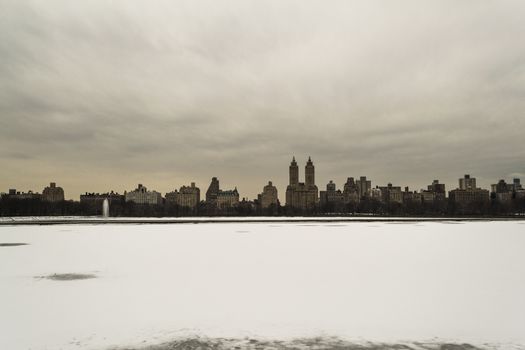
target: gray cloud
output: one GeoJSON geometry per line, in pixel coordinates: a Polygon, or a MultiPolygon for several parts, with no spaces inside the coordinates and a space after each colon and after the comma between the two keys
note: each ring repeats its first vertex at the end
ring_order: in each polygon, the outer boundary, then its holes
{"type": "Polygon", "coordinates": [[[525,151],[522,140],[525,127],[525,46],[520,38],[525,30],[525,4],[520,1],[397,1],[272,1],[258,2],[240,1],[91,1],[82,3],[66,1],[5,1],[0,2],[0,133],[1,188],[39,189],[53,179],[65,187],[67,197],[76,198],[81,191],[130,190],[138,181],[164,192],[194,180],[205,191],[211,176],[219,176],[223,188],[238,186],[242,195],[253,198],[269,178],[279,186],[281,200],[287,180],[287,166],[293,153],[301,163],[311,154],[317,167],[317,181],[321,189],[330,178],[340,184],[349,176],[369,175],[375,184],[393,183],[418,189],[437,177],[452,188],[463,173],[472,173],[485,188],[499,179],[525,173],[525,151]]]}

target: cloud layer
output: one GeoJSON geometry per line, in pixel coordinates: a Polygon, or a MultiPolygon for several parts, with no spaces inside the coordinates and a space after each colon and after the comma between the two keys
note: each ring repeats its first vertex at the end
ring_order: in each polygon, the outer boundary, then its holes
{"type": "Polygon", "coordinates": [[[224,189],[238,186],[242,196],[253,198],[268,180],[274,180],[284,201],[288,163],[294,154],[302,164],[310,154],[317,168],[317,183],[321,189],[332,178],[339,186],[349,176],[367,175],[376,184],[409,185],[417,190],[438,177],[451,190],[464,173],[472,173],[484,187],[500,179],[525,174],[525,150],[523,143],[525,124],[525,47],[522,37],[525,32],[525,3],[521,1],[277,1],[88,1],[0,1],[0,162],[0,190],[5,191],[10,187],[39,190],[53,179],[64,186],[68,198],[77,198],[82,191],[130,190],[138,181],[163,193],[195,180],[204,192],[212,176],[218,176],[224,189]]]}

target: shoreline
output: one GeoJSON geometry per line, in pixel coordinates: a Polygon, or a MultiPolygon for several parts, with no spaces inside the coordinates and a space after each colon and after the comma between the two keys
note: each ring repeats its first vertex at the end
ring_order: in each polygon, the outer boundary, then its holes
{"type": "Polygon", "coordinates": [[[308,223],[353,222],[443,222],[502,221],[525,221],[525,216],[507,217],[403,217],[369,216],[333,217],[310,217],[168,217],[164,218],[124,217],[107,218],[97,217],[0,217],[0,226],[25,225],[53,225],[76,224],[199,224],[222,223],[308,223]]]}

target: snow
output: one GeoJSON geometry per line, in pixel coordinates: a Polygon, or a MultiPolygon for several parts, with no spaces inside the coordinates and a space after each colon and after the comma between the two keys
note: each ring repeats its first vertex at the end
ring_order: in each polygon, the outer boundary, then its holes
{"type": "Polygon", "coordinates": [[[0,349],[103,349],[114,346],[137,346],[156,343],[189,334],[223,337],[245,337],[291,338],[299,336],[334,335],[345,339],[383,341],[444,339],[459,342],[525,345],[525,221],[483,221],[479,222],[331,222],[167,224],[106,224],[102,225],[74,224],[38,226],[0,226],[0,243],[29,243],[21,246],[0,246],[0,349]],[[96,275],[96,278],[70,280],[44,278],[56,274],[96,275]]]}

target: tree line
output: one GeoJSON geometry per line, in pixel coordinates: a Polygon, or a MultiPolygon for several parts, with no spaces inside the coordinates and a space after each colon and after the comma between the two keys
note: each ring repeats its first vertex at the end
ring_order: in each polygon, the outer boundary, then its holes
{"type": "MultiPolygon", "coordinates": [[[[525,215],[525,198],[514,198],[510,201],[500,202],[493,198],[487,201],[472,202],[467,205],[462,205],[446,200],[440,200],[432,202],[410,201],[402,203],[384,202],[371,198],[365,198],[357,203],[337,204],[331,203],[306,210],[277,205],[273,205],[268,208],[261,208],[256,202],[242,201],[237,206],[221,209],[202,201],[196,208],[182,207],[170,202],[157,205],[120,201],[113,201],[110,205],[110,217],[156,217],[209,216],[287,216],[340,215],[370,215],[393,216],[425,216],[429,217],[450,216],[492,216],[525,215]]],[[[0,203],[0,216],[97,216],[102,215],[102,203],[87,203],[75,201],[45,202],[39,199],[19,199],[1,198],[0,203]]]]}

